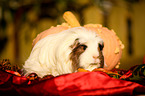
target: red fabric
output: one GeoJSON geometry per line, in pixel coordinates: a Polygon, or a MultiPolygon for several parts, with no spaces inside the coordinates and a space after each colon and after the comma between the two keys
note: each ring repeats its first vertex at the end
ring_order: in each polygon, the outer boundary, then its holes
{"type": "Polygon", "coordinates": [[[133,95],[138,93],[141,94],[145,94],[145,86],[133,82],[122,80],[109,77],[106,73],[102,72],[80,72],[69,74],[63,75],[50,79],[39,81],[35,80],[33,81],[29,81],[27,78],[13,75],[4,71],[0,71],[0,92],[1,96],[6,96],[10,95],[14,96],[18,95],[23,96],[45,96],[56,95],[69,96],[88,95],[107,95],[105,96],[112,95],[122,95],[120,96],[127,95],[133,95]]]}

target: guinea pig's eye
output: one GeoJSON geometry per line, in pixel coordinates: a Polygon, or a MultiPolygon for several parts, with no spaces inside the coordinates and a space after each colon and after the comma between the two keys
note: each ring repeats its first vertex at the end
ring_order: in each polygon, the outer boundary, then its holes
{"type": "Polygon", "coordinates": [[[86,50],[87,46],[85,45],[79,45],[84,49],[82,50],[86,50]]]}
{"type": "Polygon", "coordinates": [[[102,51],[104,46],[104,44],[99,44],[99,48],[101,52],[102,51]]]}

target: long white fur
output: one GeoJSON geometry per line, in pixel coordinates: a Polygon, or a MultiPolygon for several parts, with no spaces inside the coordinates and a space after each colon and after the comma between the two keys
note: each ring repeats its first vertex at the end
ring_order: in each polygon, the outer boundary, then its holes
{"type": "Polygon", "coordinates": [[[98,47],[98,43],[102,43],[104,41],[99,37],[97,36],[96,32],[89,31],[82,27],[75,27],[61,32],[56,34],[49,35],[46,37],[37,42],[35,46],[34,46],[28,59],[26,60],[24,66],[23,64],[23,68],[26,70],[26,74],[32,73],[35,72],[39,77],[43,77],[45,75],[51,75],[55,76],[63,74],[72,73],[73,71],[72,61],[70,59],[70,53],[72,52],[72,48],[70,46],[74,43],[75,39],[79,38],[79,42],[87,45],[87,49],[82,53],[79,59],[80,59],[80,66],[84,66],[82,67],[84,68],[91,71],[92,70],[95,68],[99,67],[99,63],[98,65],[90,65],[90,63],[95,63],[100,62],[99,59],[94,60],[93,56],[99,56],[99,53],[97,49],[98,47]]]}

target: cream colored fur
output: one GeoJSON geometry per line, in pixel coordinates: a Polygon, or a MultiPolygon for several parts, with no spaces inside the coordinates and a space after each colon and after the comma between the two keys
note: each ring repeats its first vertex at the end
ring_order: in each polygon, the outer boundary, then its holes
{"type": "Polygon", "coordinates": [[[38,74],[39,77],[43,77],[45,75],[52,75],[57,76],[63,74],[72,73],[73,71],[72,61],[70,59],[70,53],[72,52],[72,48],[70,47],[74,42],[77,38],[79,38],[79,42],[87,45],[87,48],[84,53],[82,53],[79,59],[80,59],[80,66],[81,66],[86,69],[91,71],[92,70],[95,68],[99,67],[99,63],[98,65],[90,65],[90,63],[93,63],[100,62],[99,59],[93,60],[95,59],[91,56],[98,56],[99,54],[98,49],[97,51],[98,45],[98,43],[102,43],[104,41],[99,37],[98,37],[96,33],[91,31],[89,31],[82,27],[75,27],[61,32],[56,34],[49,35],[46,37],[37,42],[36,44],[33,48],[29,57],[25,62],[25,65],[24,63],[23,67],[26,71],[26,74],[33,73],[33,72],[37,74],[38,74]]]}

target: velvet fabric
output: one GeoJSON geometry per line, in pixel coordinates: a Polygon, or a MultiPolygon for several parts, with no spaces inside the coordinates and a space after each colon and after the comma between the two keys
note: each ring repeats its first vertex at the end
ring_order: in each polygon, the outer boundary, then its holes
{"type": "Polygon", "coordinates": [[[100,96],[102,95],[111,96],[115,95],[124,96],[126,95],[127,96],[139,94],[145,94],[145,86],[134,82],[123,80],[113,78],[104,72],[99,71],[95,72],[79,72],[68,74],[63,75],[44,80],[34,80],[32,81],[25,77],[21,76],[17,76],[13,74],[1,70],[0,73],[0,96],[44,96],[58,95],[65,96],[72,96],[91,95],[96,95],[100,96]]]}

